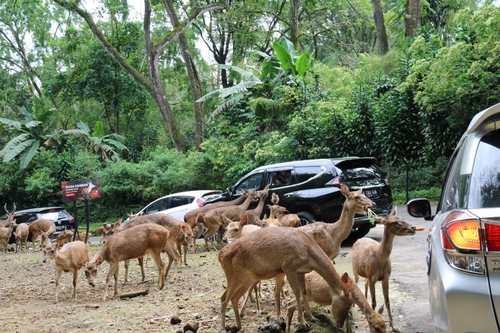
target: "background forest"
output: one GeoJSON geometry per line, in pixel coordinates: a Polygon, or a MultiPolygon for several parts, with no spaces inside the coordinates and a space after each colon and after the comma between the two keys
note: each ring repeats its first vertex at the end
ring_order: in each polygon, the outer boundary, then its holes
{"type": "Polygon", "coordinates": [[[18,209],[50,205],[69,205],[61,202],[61,181],[98,177],[101,185],[101,199],[90,201],[92,222],[113,221],[168,193],[197,189],[225,189],[254,167],[287,160],[346,156],[374,156],[388,173],[397,203],[404,203],[408,197],[437,198],[448,158],[474,114],[500,101],[500,9],[491,1],[459,0],[309,0],[185,1],[163,0],[102,0],[86,1],[64,0],[3,0],[0,7],[0,203],[16,203],[18,209]]]}

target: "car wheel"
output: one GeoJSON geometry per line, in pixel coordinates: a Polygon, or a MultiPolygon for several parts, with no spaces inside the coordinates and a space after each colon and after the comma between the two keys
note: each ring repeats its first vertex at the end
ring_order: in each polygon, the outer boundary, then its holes
{"type": "Polygon", "coordinates": [[[363,225],[355,228],[350,234],[348,238],[353,241],[354,241],[367,235],[371,228],[371,226],[369,225],[363,225]]]}
{"type": "Polygon", "coordinates": [[[315,222],[315,216],[308,212],[302,211],[295,214],[299,215],[301,227],[302,226],[307,225],[307,224],[315,222]]]}

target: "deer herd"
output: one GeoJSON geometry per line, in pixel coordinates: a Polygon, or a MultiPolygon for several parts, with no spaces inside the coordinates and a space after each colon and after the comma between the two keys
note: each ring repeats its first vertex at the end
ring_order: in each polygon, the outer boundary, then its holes
{"type": "Polygon", "coordinates": [[[55,242],[50,242],[56,227],[52,221],[40,219],[32,222],[16,224],[14,216],[15,208],[10,213],[5,204],[6,220],[0,220],[0,237],[5,253],[12,233],[16,240],[16,252],[23,249],[27,250],[27,238],[31,234],[33,250],[38,250],[35,243],[39,242],[44,254],[43,261],[53,260],[57,270],[55,297],[57,303],[59,280],[63,271],[73,273],[73,301],[76,301],[76,286],[78,271],[83,268],[89,285],[94,287],[98,268],[105,260],[109,265],[103,297],[103,301],[108,298],[108,284],[113,276],[114,282],[114,296],[118,295],[118,279],[119,263],[123,260],[125,267],[124,283],[128,280],[129,260],[137,259],[144,279],[144,258],[149,255],[154,261],[158,270],[158,289],[163,289],[171,267],[175,275],[179,259],[186,264],[186,254],[189,249],[196,251],[195,240],[204,237],[206,251],[218,250],[218,260],[226,279],[225,289],[222,294],[220,311],[221,331],[226,332],[226,313],[228,305],[232,306],[237,329],[243,330],[241,318],[248,299],[255,293],[258,312],[260,315],[259,286],[262,280],[274,279],[274,292],[275,316],[281,319],[281,300],[284,285],[288,284],[294,296],[287,303],[286,327],[290,332],[293,316],[296,310],[299,327],[308,327],[307,321],[315,320],[308,302],[329,307],[335,325],[340,328],[345,327],[346,332],[352,332],[353,323],[349,313],[352,307],[358,306],[371,332],[386,332],[386,324],[382,314],[385,305],[390,327],[395,330],[389,299],[389,279],[391,272],[390,256],[395,236],[414,235],[416,228],[397,216],[394,210],[390,215],[376,218],[376,222],[385,226],[381,243],[367,237],[356,240],[352,248],[351,255],[353,279],[347,272],[337,272],[334,259],[339,255],[342,242],[347,239],[353,227],[355,214],[365,215],[374,204],[360,191],[351,191],[342,183],[341,190],[345,200],[340,218],[334,223],[317,222],[301,226],[299,217],[279,205],[279,197],[272,192],[272,205],[266,205],[269,216],[264,215],[265,201],[269,194],[269,186],[261,191],[247,191],[240,197],[232,201],[210,204],[188,212],[182,221],[168,215],[158,214],[139,216],[129,215],[128,222],[105,223],[100,229],[102,246],[93,256],[89,255],[89,247],[75,235],[71,229],[59,234],[55,242]],[[375,283],[382,281],[383,305],[376,311],[375,283]],[[357,284],[360,275],[365,279],[365,293],[361,291],[357,284]],[[161,258],[162,251],[168,256],[168,265],[161,258]],[[255,209],[249,209],[252,201],[259,201],[255,209]],[[239,299],[246,294],[241,308],[239,299]],[[369,291],[371,298],[371,306],[367,301],[369,291]],[[213,242],[217,238],[218,248],[213,242]]]}

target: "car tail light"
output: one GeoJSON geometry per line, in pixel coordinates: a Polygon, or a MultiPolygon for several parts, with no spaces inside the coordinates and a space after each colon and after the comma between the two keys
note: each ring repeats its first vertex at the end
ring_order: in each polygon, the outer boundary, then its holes
{"type": "Polygon", "coordinates": [[[196,202],[198,206],[198,207],[202,207],[205,200],[201,199],[202,198],[198,198],[197,197],[196,202]]]}
{"type": "MultiPolygon", "coordinates": [[[[482,254],[480,220],[464,211],[458,211],[450,214],[445,220],[441,229],[441,237],[442,247],[449,265],[457,269],[473,273],[484,274],[484,264],[482,254]]],[[[500,246],[500,238],[498,237],[498,243],[500,246]]]]}
{"type": "Polygon", "coordinates": [[[338,177],[335,177],[332,181],[327,183],[326,185],[333,186],[340,188],[341,188],[340,180],[340,176],[336,176],[338,177]]]}
{"type": "Polygon", "coordinates": [[[490,251],[500,251],[500,225],[495,224],[485,223],[485,234],[487,250],[490,251]]]}

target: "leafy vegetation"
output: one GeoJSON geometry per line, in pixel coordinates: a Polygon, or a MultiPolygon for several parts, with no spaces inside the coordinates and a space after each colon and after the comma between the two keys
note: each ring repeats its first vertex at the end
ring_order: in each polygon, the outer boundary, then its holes
{"type": "Polygon", "coordinates": [[[390,48],[381,56],[374,47],[377,33],[370,2],[362,0],[297,3],[253,0],[244,3],[212,4],[202,8],[190,7],[190,2],[154,2],[141,19],[132,18],[130,7],[120,0],[101,1],[94,18],[76,3],[62,0],[6,1],[0,4],[0,149],[0,202],[16,202],[18,207],[66,204],[71,212],[76,206],[79,218],[84,217],[82,204],[62,203],[60,183],[69,179],[100,178],[102,198],[91,202],[91,221],[115,221],[161,195],[178,191],[204,188],[225,189],[247,172],[260,165],[288,160],[342,156],[374,156],[388,172],[396,202],[400,204],[413,197],[425,196],[437,201],[446,164],[460,136],[474,114],[498,102],[500,9],[487,1],[421,2],[422,18],[417,29],[408,29],[405,2],[387,2],[383,8],[390,48]],[[200,43],[207,45],[209,54],[201,54],[200,43]],[[186,20],[175,22],[175,16],[184,18],[189,15],[186,20]]]}

